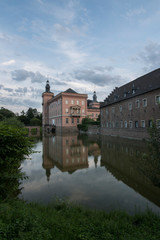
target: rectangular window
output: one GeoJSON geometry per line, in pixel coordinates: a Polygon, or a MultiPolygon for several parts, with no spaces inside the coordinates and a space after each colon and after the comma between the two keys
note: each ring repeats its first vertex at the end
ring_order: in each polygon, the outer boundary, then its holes
{"type": "Polygon", "coordinates": [[[133,126],[133,122],[131,121],[129,121],[129,128],[132,128],[133,126]]]}
{"type": "Polygon", "coordinates": [[[82,109],[82,113],[86,112],[84,111],[86,110],[82,109]]]}
{"type": "Polygon", "coordinates": [[[77,104],[79,104],[79,100],[77,100],[77,104]]]}
{"type": "Polygon", "coordinates": [[[159,130],[160,128],[160,119],[157,119],[156,122],[156,126],[159,130]]]}
{"type": "Polygon", "coordinates": [[[106,115],[108,115],[108,109],[106,107],[106,115]]]}
{"type": "Polygon", "coordinates": [[[72,118],[72,125],[74,122],[74,118],[72,118]]]}
{"type": "Polygon", "coordinates": [[[138,121],[135,121],[135,128],[138,128],[138,121]]]}
{"type": "Polygon", "coordinates": [[[112,107],[112,112],[114,115],[115,111],[115,107],[112,107]]]}
{"type": "Polygon", "coordinates": [[[115,128],[119,128],[119,122],[116,122],[115,126],[117,127],[115,128]]]}
{"type": "Polygon", "coordinates": [[[68,104],[68,100],[65,100],[65,103],[68,104]]]}
{"type": "Polygon", "coordinates": [[[124,127],[127,128],[127,121],[124,122],[124,127]]]}
{"type": "Polygon", "coordinates": [[[142,101],[142,105],[143,107],[147,107],[147,98],[144,98],[142,101]]]}
{"type": "Polygon", "coordinates": [[[106,122],[106,126],[108,129],[108,122],[106,122]]]}
{"type": "Polygon", "coordinates": [[[151,128],[153,125],[153,121],[151,120],[148,121],[148,126],[151,128]]]}
{"type": "Polygon", "coordinates": [[[69,122],[67,117],[66,120],[67,125],[69,122]]]}
{"type": "Polygon", "coordinates": [[[141,127],[144,128],[145,128],[145,120],[141,120],[141,127]]]}
{"type": "Polygon", "coordinates": [[[129,103],[128,105],[128,109],[131,110],[132,110],[132,103],[129,103]]]}
{"type": "Polygon", "coordinates": [[[82,99],[82,105],[84,105],[84,101],[82,99]]]}
{"type": "Polygon", "coordinates": [[[71,100],[71,104],[74,104],[74,100],[71,100]]]}
{"type": "Polygon", "coordinates": [[[69,113],[68,108],[66,108],[66,113],[69,113]]]}
{"type": "Polygon", "coordinates": [[[158,96],[155,96],[155,102],[156,106],[158,104],[160,104],[160,95],[156,95],[158,96]]]}
{"type": "Polygon", "coordinates": [[[140,106],[140,101],[138,100],[136,100],[135,104],[136,108],[139,108],[140,106]]]}
{"type": "Polygon", "coordinates": [[[80,123],[80,119],[78,117],[77,119],[77,124],[79,124],[80,123]]]}
{"type": "Polygon", "coordinates": [[[122,105],[119,106],[119,111],[122,112],[122,105]]]}

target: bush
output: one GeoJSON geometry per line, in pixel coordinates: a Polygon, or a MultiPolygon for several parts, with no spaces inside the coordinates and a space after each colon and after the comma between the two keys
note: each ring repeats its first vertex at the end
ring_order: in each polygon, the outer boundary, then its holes
{"type": "Polygon", "coordinates": [[[33,117],[30,121],[30,125],[33,126],[41,126],[42,125],[40,119],[34,117],[34,119],[33,117]]]}
{"type": "Polygon", "coordinates": [[[38,134],[37,133],[37,128],[32,128],[31,130],[31,134],[34,135],[38,134]]]}
{"type": "Polygon", "coordinates": [[[12,197],[16,197],[16,196],[19,191],[19,182],[24,176],[24,175],[20,170],[21,161],[32,152],[32,145],[31,140],[27,137],[26,136],[26,130],[23,128],[19,128],[15,126],[11,126],[6,124],[2,121],[0,124],[0,177],[0,191],[1,193],[0,198],[3,199],[12,197]]]}
{"type": "Polygon", "coordinates": [[[79,130],[84,131],[88,131],[88,126],[91,125],[98,125],[99,126],[100,125],[100,121],[94,121],[93,119],[89,118],[85,118],[83,119],[82,120],[82,124],[78,124],[77,126],[79,130]]]}

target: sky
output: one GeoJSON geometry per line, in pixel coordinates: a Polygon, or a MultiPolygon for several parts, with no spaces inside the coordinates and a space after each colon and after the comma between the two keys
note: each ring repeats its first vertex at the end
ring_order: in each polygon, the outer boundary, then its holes
{"type": "Polygon", "coordinates": [[[103,101],[115,87],[119,87],[132,80],[160,67],[160,0],[0,0],[0,107],[4,107],[16,113],[20,113],[22,110],[27,111],[29,107],[36,108],[40,113],[42,110],[42,94],[45,90],[46,80],[49,79],[51,90],[55,95],[70,88],[79,93],[83,93],[88,94],[88,98],[92,99],[94,90],[97,94],[98,101],[103,101]]]}

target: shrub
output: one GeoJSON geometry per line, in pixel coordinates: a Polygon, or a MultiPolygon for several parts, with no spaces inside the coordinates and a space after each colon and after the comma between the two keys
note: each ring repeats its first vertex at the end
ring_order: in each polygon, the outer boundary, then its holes
{"type": "Polygon", "coordinates": [[[32,145],[31,140],[27,137],[26,136],[26,130],[23,128],[19,128],[15,126],[11,126],[1,122],[0,125],[0,183],[1,181],[0,188],[1,195],[0,198],[3,199],[13,197],[15,197],[19,191],[19,182],[24,176],[24,175],[20,170],[21,161],[28,155],[32,152],[32,145]]]}

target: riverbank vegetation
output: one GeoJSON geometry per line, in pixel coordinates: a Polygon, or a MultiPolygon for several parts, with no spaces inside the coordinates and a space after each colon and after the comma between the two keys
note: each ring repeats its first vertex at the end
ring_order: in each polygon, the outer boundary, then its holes
{"type": "Polygon", "coordinates": [[[32,151],[32,142],[30,138],[26,136],[26,129],[22,127],[19,127],[19,122],[20,121],[16,120],[14,125],[10,125],[4,121],[0,121],[0,184],[0,199],[5,200],[3,199],[14,198],[19,192],[19,183],[21,179],[23,179],[24,175],[21,171],[20,167],[21,163],[27,155],[28,156],[32,151]]]}
{"type": "Polygon", "coordinates": [[[125,240],[130,239],[139,240],[143,239],[148,240],[160,240],[160,217],[148,211],[145,213],[138,213],[133,216],[129,216],[127,213],[118,211],[108,213],[101,211],[90,210],[79,206],[75,206],[63,201],[56,201],[49,205],[45,206],[33,203],[27,203],[19,200],[15,201],[1,202],[0,207],[0,240],[10,239],[15,240],[19,239],[28,240],[49,240],[53,239],[60,240],[102,240],[104,239],[111,240],[115,239],[120,240],[125,240]]]}

